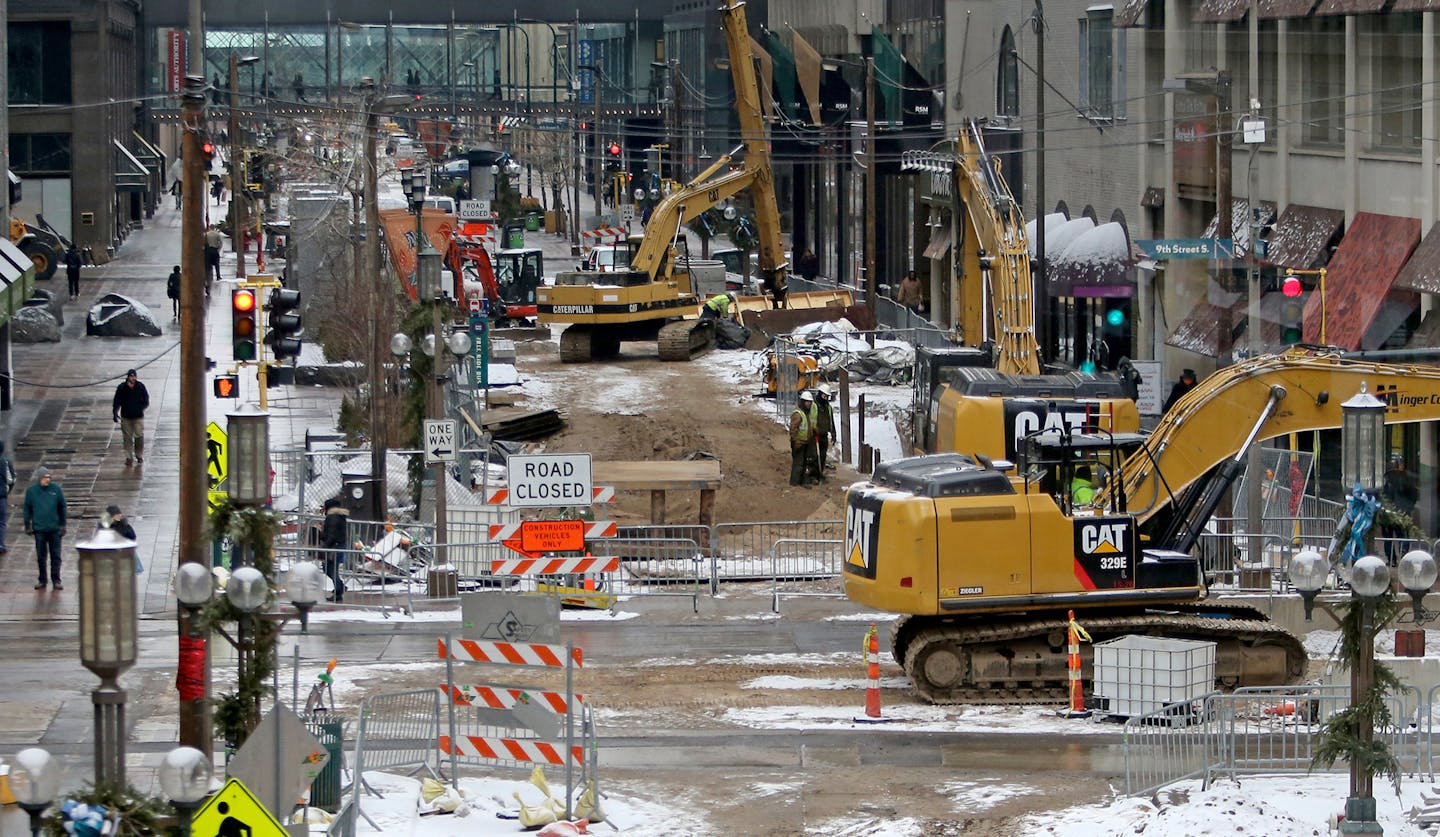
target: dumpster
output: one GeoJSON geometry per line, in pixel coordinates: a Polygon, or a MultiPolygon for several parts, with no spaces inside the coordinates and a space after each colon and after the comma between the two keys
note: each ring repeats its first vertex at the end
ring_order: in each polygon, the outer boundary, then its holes
{"type": "Polygon", "coordinates": [[[341,796],[341,775],[343,755],[343,721],[329,712],[315,712],[310,715],[309,729],[321,742],[329,756],[328,761],[312,782],[310,789],[309,805],[333,813],[338,812],[341,796]]]}

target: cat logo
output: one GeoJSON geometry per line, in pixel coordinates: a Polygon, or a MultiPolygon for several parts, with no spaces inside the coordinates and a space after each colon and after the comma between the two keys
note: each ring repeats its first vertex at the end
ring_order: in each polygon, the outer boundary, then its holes
{"type": "Polygon", "coordinates": [[[878,545],[878,528],[876,524],[881,500],[856,492],[851,495],[847,504],[844,542],[845,572],[869,579],[875,578],[875,555],[878,545]]]}
{"type": "Polygon", "coordinates": [[[1080,534],[1080,545],[1083,552],[1090,555],[1109,554],[1123,554],[1127,552],[1129,522],[1113,522],[1087,524],[1083,525],[1080,534]]]}

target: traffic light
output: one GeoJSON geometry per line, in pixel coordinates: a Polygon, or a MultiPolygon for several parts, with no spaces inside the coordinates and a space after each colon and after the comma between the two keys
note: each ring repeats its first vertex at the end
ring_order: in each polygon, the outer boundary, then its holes
{"type": "Polygon", "coordinates": [[[234,361],[253,361],[257,359],[258,317],[258,299],[256,290],[248,288],[232,289],[232,350],[234,361]]]}
{"type": "Polygon", "coordinates": [[[618,142],[612,141],[607,148],[608,156],[618,159],[621,155],[622,150],[621,146],[618,142]]]}
{"type": "Polygon", "coordinates": [[[299,356],[302,344],[301,335],[303,326],[301,314],[297,310],[301,301],[300,291],[291,289],[277,288],[272,291],[266,305],[269,330],[265,337],[265,343],[272,351],[277,361],[299,356]]]}
{"type": "Polygon", "coordinates": [[[206,171],[211,170],[215,151],[215,145],[211,142],[207,140],[202,143],[201,148],[203,159],[203,166],[206,171]]]}
{"type": "Polygon", "coordinates": [[[1302,342],[1303,338],[1304,294],[1305,290],[1301,281],[1297,276],[1290,274],[1283,280],[1281,288],[1283,297],[1281,316],[1281,342],[1285,345],[1293,345],[1302,342]]]}
{"type": "Polygon", "coordinates": [[[239,374],[221,374],[214,377],[212,384],[213,393],[216,398],[229,399],[239,399],[239,374]]]}

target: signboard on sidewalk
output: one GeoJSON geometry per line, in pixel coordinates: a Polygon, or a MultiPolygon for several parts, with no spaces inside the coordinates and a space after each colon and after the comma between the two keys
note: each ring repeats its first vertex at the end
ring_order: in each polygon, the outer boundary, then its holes
{"type": "Polygon", "coordinates": [[[554,454],[512,455],[508,461],[508,503],[512,506],[543,507],[589,505],[593,494],[592,485],[591,454],[554,454]]]}
{"type": "Polygon", "coordinates": [[[458,217],[463,221],[482,221],[489,220],[491,216],[490,200],[481,199],[468,199],[459,201],[458,210],[458,217]]]}
{"type": "Polygon", "coordinates": [[[1131,363],[1140,374],[1141,379],[1137,401],[1137,407],[1142,415],[1159,415],[1162,411],[1163,398],[1161,392],[1162,384],[1161,375],[1162,365],[1160,361],[1148,360],[1132,360],[1131,363]]]}

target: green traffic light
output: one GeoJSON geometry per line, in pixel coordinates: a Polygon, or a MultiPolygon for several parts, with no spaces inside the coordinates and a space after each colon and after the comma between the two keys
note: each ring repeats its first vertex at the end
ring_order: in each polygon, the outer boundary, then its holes
{"type": "Polygon", "coordinates": [[[252,361],[256,359],[256,344],[252,341],[235,341],[233,348],[233,355],[235,360],[240,361],[252,361]]]}
{"type": "Polygon", "coordinates": [[[1123,311],[1118,309],[1112,309],[1106,313],[1106,320],[1107,324],[1113,327],[1118,327],[1123,325],[1125,321],[1125,315],[1123,311]]]}

